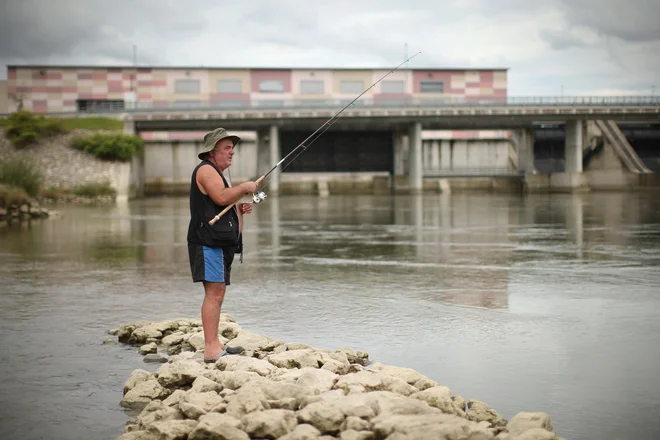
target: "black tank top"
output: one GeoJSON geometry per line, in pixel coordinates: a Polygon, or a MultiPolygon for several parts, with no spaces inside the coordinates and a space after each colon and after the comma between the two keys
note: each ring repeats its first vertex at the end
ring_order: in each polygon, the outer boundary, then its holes
{"type": "MultiPolygon", "coordinates": [[[[204,238],[209,236],[203,232],[201,228],[212,228],[207,224],[212,218],[226,208],[226,206],[220,206],[215,204],[209,195],[203,194],[199,188],[196,179],[196,175],[200,167],[207,165],[212,166],[222,178],[226,188],[231,187],[217,166],[207,160],[203,160],[194,170],[192,174],[190,192],[190,213],[191,217],[187,235],[187,241],[191,243],[196,243],[206,245],[213,245],[213,243],[206,243],[204,238]]],[[[235,246],[238,246],[240,237],[238,215],[235,207],[221,217],[214,225],[214,227],[221,228],[225,228],[230,227],[235,230],[236,239],[235,246]]]]}

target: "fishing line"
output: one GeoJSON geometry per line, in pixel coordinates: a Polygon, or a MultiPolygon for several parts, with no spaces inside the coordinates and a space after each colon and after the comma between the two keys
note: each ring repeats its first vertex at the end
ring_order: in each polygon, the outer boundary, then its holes
{"type": "MultiPolygon", "coordinates": [[[[276,164],[265,174],[256,180],[257,190],[252,196],[254,203],[259,203],[268,196],[262,191],[258,191],[259,185],[263,181],[290,157],[294,155],[298,149],[303,149],[295,155],[289,164],[294,160],[339,119],[340,115],[349,107],[386,77],[398,69],[420,53],[418,52],[404,61],[400,64],[388,72],[362,92],[323,124],[276,164]]],[[[209,224],[212,225],[230,209],[244,197],[242,196],[209,221],[209,224]]],[[[267,182],[264,182],[263,186],[266,186],[267,182]]]]}

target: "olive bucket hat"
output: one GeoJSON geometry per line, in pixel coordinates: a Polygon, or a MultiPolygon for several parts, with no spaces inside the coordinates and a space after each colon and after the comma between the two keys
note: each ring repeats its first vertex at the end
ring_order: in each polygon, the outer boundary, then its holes
{"type": "Polygon", "coordinates": [[[235,147],[235,145],[242,139],[238,136],[229,134],[224,128],[218,128],[204,135],[204,145],[202,151],[198,153],[198,157],[201,161],[203,159],[205,154],[213,150],[216,144],[221,140],[227,138],[231,139],[235,147]]]}

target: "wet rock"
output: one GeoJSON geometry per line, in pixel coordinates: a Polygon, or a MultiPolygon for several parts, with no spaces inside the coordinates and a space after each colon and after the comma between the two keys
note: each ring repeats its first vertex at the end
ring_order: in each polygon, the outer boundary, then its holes
{"type": "Polygon", "coordinates": [[[493,427],[503,430],[507,426],[507,421],[493,409],[483,402],[474,399],[470,399],[467,404],[468,410],[465,416],[470,420],[480,422],[484,421],[489,423],[493,427]]]}
{"type": "Polygon", "coordinates": [[[157,351],[157,346],[156,344],[152,342],[141,346],[138,350],[139,354],[145,355],[151,353],[156,353],[157,351]]]}
{"type": "Polygon", "coordinates": [[[134,370],[126,381],[124,385],[123,392],[124,395],[138,384],[145,381],[149,380],[154,379],[154,375],[150,372],[142,369],[134,370]]]}
{"type": "Polygon", "coordinates": [[[514,436],[518,436],[529,430],[540,428],[553,433],[553,427],[548,414],[543,412],[520,412],[513,417],[506,426],[506,431],[514,436]]]}
{"type": "Polygon", "coordinates": [[[167,363],[169,360],[165,357],[155,353],[148,353],[150,354],[145,355],[143,359],[143,362],[148,363],[167,363]]]}
{"type": "Polygon", "coordinates": [[[156,379],[151,379],[137,384],[125,394],[120,403],[121,406],[129,408],[139,408],[149,403],[155,399],[161,399],[165,397],[169,394],[168,390],[163,387],[156,379]]]}

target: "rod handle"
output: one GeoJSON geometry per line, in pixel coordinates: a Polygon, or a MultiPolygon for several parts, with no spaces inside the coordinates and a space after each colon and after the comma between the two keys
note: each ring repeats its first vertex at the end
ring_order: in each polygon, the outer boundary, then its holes
{"type": "MultiPolygon", "coordinates": [[[[237,200],[223,210],[209,221],[209,225],[213,225],[216,222],[233,207],[238,203],[243,196],[240,196],[237,200]]],[[[255,181],[257,185],[264,179],[265,175],[264,175],[255,181]]]]}

